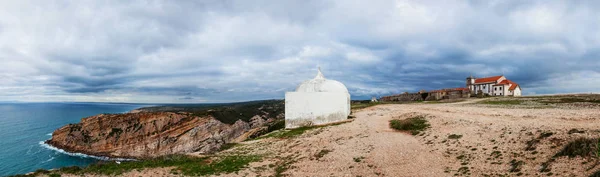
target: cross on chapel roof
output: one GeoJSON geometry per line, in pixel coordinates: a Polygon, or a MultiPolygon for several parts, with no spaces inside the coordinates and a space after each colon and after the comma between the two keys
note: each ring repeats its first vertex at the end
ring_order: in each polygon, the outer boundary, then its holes
{"type": "Polygon", "coordinates": [[[317,79],[325,79],[325,78],[321,71],[320,67],[318,67],[318,73],[316,77],[314,78],[317,79]]]}

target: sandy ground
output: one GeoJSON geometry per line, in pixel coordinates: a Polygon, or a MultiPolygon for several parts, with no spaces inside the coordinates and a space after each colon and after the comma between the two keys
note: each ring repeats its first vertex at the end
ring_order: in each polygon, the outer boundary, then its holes
{"type": "MultiPolygon", "coordinates": [[[[381,105],[364,109],[356,112],[356,120],[350,123],[328,127],[306,133],[298,138],[275,141],[251,142],[244,148],[253,149],[266,149],[292,162],[289,168],[283,174],[294,176],[465,176],[519,176],[586,176],[598,170],[592,163],[586,163],[587,159],[575,158],[559,158],[550,164],[547,172],[540,172],[542,163],[546,162],[570,140],[580,137],[598,137],[600,110],[596,109],[527,109],[495,107],[486,107],[468,102],[441,104],[397,104],[381,105]],[[432,127],[423,134],[415,136],[405,133],[389,129],[389,121],[393,119],[403,119],[417,115],[425,115],[432,127]],[[526,150],[528,141],[539,139],[532,149],[526,150]],[[511,172],[511,161],[523,163],[511,172]],[[317,159],[317,154],[323,150],[329,150],[330,152],[317,159]],[[567,132],[574,128],[586,132],[569,134],[567,132]],[[551,137],[539,138],[541,133],[552,132],[551,137]],[[458,139],[448,139],[450,134],[463,135],[458,139]]],[[[258,171],[247,170],[249,174],[272,175],[272,170],[258,171]]]]}
{"type": "MultiPolygon", "coordinates": [[[[581,137],[599,137],[600,121],[600,109],[543,109],[507,108],[500,106],[481,106],[468,101],[459,103],[435,104],[384,104],[355,111],[356,118],[352,122],[310,130],[297,138],[283,139],[270,138],[244,142],[241,146],[219,153],[223,155],[233,153],[265,155],[262,162],[250,163],[250,167],[235,174],[223,174],[219,176],[275,176],[278,172],[285,176],[404,176],[408,177],[429,176],[586,176],[600,169],[600,165],[594,166],[596,161],[589,159],[561,157],[550,163],[546,172],[540,172],[542,164],[546,162],[569,141],[581,137]],[[389,129],[389,121],[393,119],[404,119],[418,115],[424,115],[432,127],[420,135],[414,135],[389,129]],[[566,133],[573,128],[584,131],[579,133],[566,133]],[[448,138],[451,134],[462,135],[457,139],[448,138]],[[552,134],[542,138],[541,133],[552,134]],[[532,141],[537,141],[526,150],[532,141]]],[[[128,172],[123,176],[172,176],[166,168],[128,172]]]]}

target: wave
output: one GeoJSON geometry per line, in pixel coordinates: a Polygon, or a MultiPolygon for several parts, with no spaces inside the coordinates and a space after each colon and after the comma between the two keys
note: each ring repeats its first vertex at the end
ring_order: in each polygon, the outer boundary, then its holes
{"type": "Polygon", "coordinates": [[[39,151],[40,153],[42,149],[40,148],[34,148],[38,150],[36,151],[32,151],[32,150],[34,147],[34,145],[30,145],[26,153],[26,155],[34,155],[39,153],[39,151]]]}
{"type": "Polygon", "coordinates": [[[55,159],[55,157],[54,156],[50,156],[51,158],[45,161],[41,162],[43,164],[51,161],[55,159]]]}
{"type": "Polygon", "coordinates": [[[45,134],[48,136],[52,136],[53,133],[47,133],[49,134],[45,134]]]}
{"type": "Polygon", "coordinates": [[[104,161],[135,161],[136,159],[117,158],[113,158],[101,156],[97,156],[80,153],[74,153],[68,152],[64,150],[45,143],[45,141],[40,141],[39,143],[42,147],[59,152],[60,153],[65,154],[70,156],[86,158],[92,158],[104,161]]]}

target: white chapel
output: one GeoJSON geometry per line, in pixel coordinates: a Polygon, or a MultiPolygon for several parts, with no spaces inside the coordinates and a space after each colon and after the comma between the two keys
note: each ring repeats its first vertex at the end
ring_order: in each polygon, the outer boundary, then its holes
{"type": "Polygon", "coordinates": [[[326,79],[319,68],[317,76],[313,79],[304,82],[298,86],[295,92],[287,92],[285,95],[285,124],[287,129],[307,126],[320,125],[342,121],[347,119],[350,113],[350,95],[345,85],[338,81],[326,79]]]}

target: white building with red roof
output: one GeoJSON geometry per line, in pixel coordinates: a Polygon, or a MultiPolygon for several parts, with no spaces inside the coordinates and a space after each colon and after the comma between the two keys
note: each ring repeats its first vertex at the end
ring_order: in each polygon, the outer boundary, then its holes
{"type": "Polygon", "coordinates": [[[472,76],[468,76],[466,84],[468,89],[474,94],[482,93],[484,94],[488,94],[492,96],[521,96],[521,87],[516,83],[507,79],[503,76],[496,76],[481,78],[475,78],[472,76]]]}

